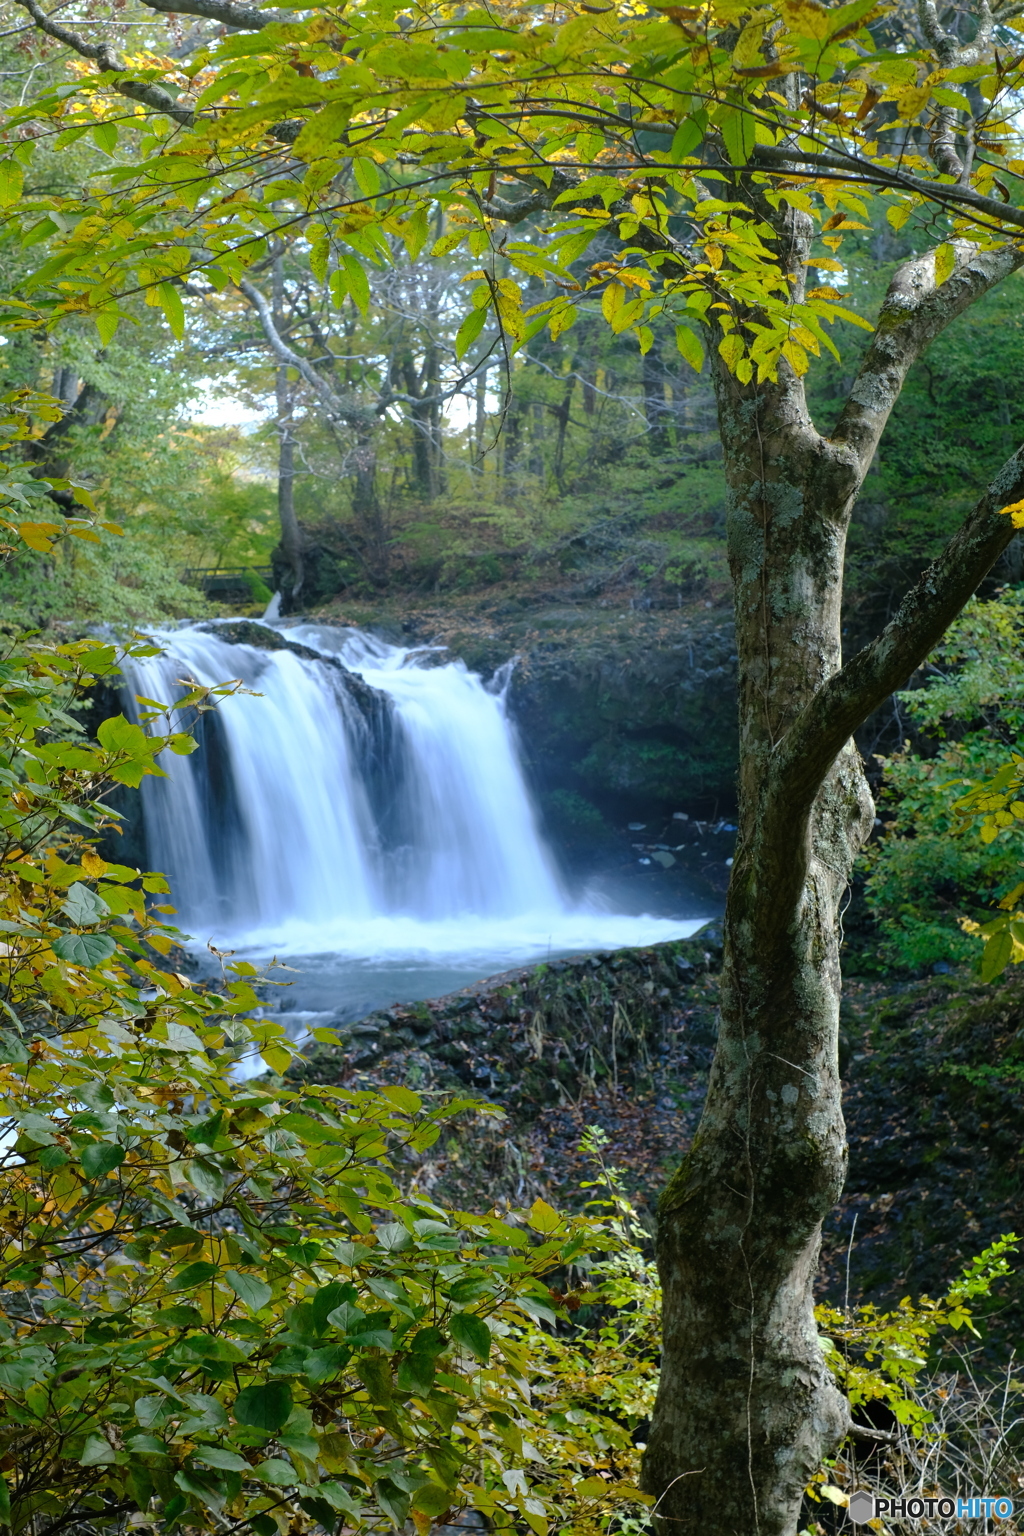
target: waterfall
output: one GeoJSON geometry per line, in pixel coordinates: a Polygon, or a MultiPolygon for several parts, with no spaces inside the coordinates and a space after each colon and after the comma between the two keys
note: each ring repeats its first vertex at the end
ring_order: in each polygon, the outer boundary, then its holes
{"type": "Polygon", "coordinates": [[[170,704],[183,696],[183,678],[211,686],[239,678],[247,691],[225,699],[197,722],[200,750],[189,757],[161,757],[166,777],[145,780],[142,793],[150,864],[168,874],[181,928],[200,940],[255,953],[286,955],[478,955],[513,961],[549,951],[653,941],[691,931],[698,923],[623,917],[571,904],[543,837],[522,770],[505,700],[508,672],[487,685],[463,664],[428,649],[406,650],[354,629],[306,624],[262,631],[272,648],[236,642],[257,627],[214,624],[156,633],[164,654],[125,665],[130,694],[170,704]]]}

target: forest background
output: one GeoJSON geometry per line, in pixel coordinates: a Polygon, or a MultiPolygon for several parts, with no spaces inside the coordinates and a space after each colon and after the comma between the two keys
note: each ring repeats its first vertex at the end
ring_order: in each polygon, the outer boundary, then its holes
{"type": "MultiPolygon", "coordinates": [[[[190,283],[125,302],[117,334],[99,337],[91,322],[71,320],[58,331],[10,332],[3,345],[4,388],[50,391],[67,409],[59,422],[39,415],[30,450],[37,472],[82,484],[116,530],[11,558],[0,590],[8,623],[47,628],[209,615],[203,570],[240,569],[257,612],[280,584],[292,609],[329,602],[410,606],[427,595],[451,601],[528,602],[550,592],[569,602],[696,609],[724,601],[723,486],[710,389],[685,339],[656,336],[646,353],[591,315],[557,339],[540,331],[509,361],[485,318],[467,345],[460,294],[472,262],[443,248],[450,232],[439,224],[429,267],[398,258],[386,268],[318,274],[282,247],[249,274],[247,287],[218,293],[190,283]],[[219,396],[248,416],[253,428],[203,426],[201,417],[219,396]],[[318,380],[347,402],[346,431],[325,422],[318,380]],[[280,532],[294,511],[298,532],[290,551],[280,532]],[[288,363],[268,343],[270,329],[292,354],[288,363]]],[[[890,767],[896,835],[871,856],[868,896],[885,927],[888,962],[919,971],[973,953],[955,918],[1007,891],[1017,851],[1012,836],[1002,840],[1000,867],[965,854],[951,867],[950,808],[936,786],[963,771],[986,772],[1018,735],[1020,605],[1011,588],[1021,573],[1012,551],[986,593],[999,602],[971,612],[935,659],[932,687],[906,705],[918,749],[890,767]]],[[[868,636],[984,489],[985,468],[1019,442],[1022,406],[1019,281],[1011,277],[944,335],[910,379],[855,513],[848,625],[851,641],[868,636]]],[[[893,265],[932,240],[911,218],[898,233],[881,221],[847,236],[845,298],[857,313],[874,314],[893,265]]],[[[27,192],[81,185],[110,149],[107,123],[37,148],[27,192]]],[[[12,106],[43,77],[58,85],[68,64],[60,50],[26,37],[13,14],[2,63],[12,106]]],[[[811,404],[826,431],[830,401],[843,399],[863,344],[861,330],[838,324],[841,363],[826,358],[812,376],[811,404]]],[[[28,261],[52,232],[43,220],[26,240],[1,247],[5,291],[16,294],[28,261]]],[[[181,23],[125,20],[144,47],[171,58],[184,39],[181,23]]],[[[436,1480],[395,1488],[426,1517],[441,1513],[451,1490],[436,1480]]],[[[203,1503],[209,1475],[192,1467],[169,1497],[203,1503]]],[[[116,1466],[117,1450],[86,1439],[79,1465],[116,1466]]],[[[293,1422],[285,1473],[311,1424],[293,1422]]],[[[102,1153],[84,1160],[86,1175],[104,1174],[102,1153]]],[[[473,1326],[462,1323],[465,1348],[473,1355],[473,1326]]],[[[289,1425],[250,1424],[264,1436],[289,1425]]],[[[385,1510],[392,1491],[376,1479],[385,1510]]]]}

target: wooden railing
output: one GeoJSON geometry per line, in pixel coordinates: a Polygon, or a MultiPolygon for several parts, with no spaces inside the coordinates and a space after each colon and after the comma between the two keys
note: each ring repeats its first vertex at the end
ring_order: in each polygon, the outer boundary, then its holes
{"type": "Polygon", "coordinates": [[[248,589],[250,577],[255,576],[272,588],[273,572],[270,566],[242,566],[195,567],[184,568],[180,574],[180,580],[187,584],[201,587],[208,596],[221,592],[248,589]]]}

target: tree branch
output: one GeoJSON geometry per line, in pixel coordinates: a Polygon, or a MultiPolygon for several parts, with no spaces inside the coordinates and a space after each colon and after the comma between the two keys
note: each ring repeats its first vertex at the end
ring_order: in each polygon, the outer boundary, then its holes
{"type": "MultiPolygon", "coordinates": [[[[126,73],[126,64],[108,42],[90,43],[78,33],[49,17],[35,0],[15,0],[16,4],[27,11],[38,29],[98,65],[101,71],[117,75],[126,73]]],[[[159,3],[143,0],[152,9],[171,14],[180,11],[224,20],[225,24],[249,30],[283,18],[276,12],[258,12],[247,7],[232,4],[229,0],[193,0],[192,4],[179,4],[174,0],[159,3]],[[236,19],[228,20],[228,12],[236,19]]],[[[168,116],[183,127],[193,127],[199,119],[192,110],[182,105],[168,92],[158,85],[126,79],[117,79],[111,83],[118,94],[168,116]]],[[[304,125],[302,120],[287,120],[269,127],[268,136],[283,144],[294,143],[304,125]]]]}
{"type": "Polygon", "coordinates": [[[1003,279],[1024,265],[1024,244],[1009,243],[995,249],[981,250],[970,241],[953,241],[957,265],[945,282],[935,285],[935,250],[913,257],[898,268],[889,285],[875,331],[830,441],[855,450],[863,472],[867,470],[910,368],[945,327],[1003,279]]]}
{"type": "Polygon", "coordinates": [[[1005,505],[1024,499],[1024,445],[1000,469],[969,517],[905,596],[889,625],[824,684],[779,743],[772,768],[770,794],[776,803],[776,811],[792,827],[794,817],[806,818],[816,795],[836,757],[858,726],[920,666],[1016,533],[1011,518],[1000,514],[1005,505]]]}
{"type": "Polygon", "coordinates": [[[970,208],[998,222],[1001,227],[1010,224],[1024,228],[1024,210],[977,192],[960,184],[930,181],[907,172],[876,165],[855,155],[838,152],[821,153],[777,146],[755,145],[751,153],[751,170],[776,168],[796,175],[803,174],[801,167],[812,167],[819,170],[835,170],[866,185],[886,187],[915,193],[940,206],[970,208]]]}
{"type": "Polygon", "coordinates": [[[161,13],[194,15],[219,22],[228,27],[240,30],[259,30],[271,23],[285,22],[293,18],[286,13],[275,11],[263,11],[228,0],[142,0],[147,8],[161,13]]]}
{"type": "MultiPolygon", "coordinates": [[[[44,33],[98,64],[101,71],[117,74],[124,72],[126,67],[123,61],[107,42],[92,44],[79,34],[48,17],[35,0],[16,0],[17,4],[29,13],[37,27],[44,33]]],[[[166,114],[183,126],[190,127],[196,120],[192,111],[179,105],[171,94],[154,84],[128,80],[115,81],[115,88],[119,94],[166,114]]]]}
{"type": "Polygon", "coordinates": [[[330,386],[302,356],[291,349],[281,337],[266,299],[255,286],[244,278],[237,285],[256,312],[267,341],[278,360],[286,366],[295,368],[321,401],[331,422],[337,424],[344,422],[370,422],[375,420],[376,414],[354,400],[345,400],[338,396],[330,386]]]}

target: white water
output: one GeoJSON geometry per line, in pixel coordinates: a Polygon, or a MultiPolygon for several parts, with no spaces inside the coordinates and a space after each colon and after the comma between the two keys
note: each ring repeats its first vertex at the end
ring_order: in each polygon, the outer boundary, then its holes
{"type": "Polygon", "coordinates": [[[145,781],[143,791],[150,864],[168,873],[181,927],[200,941],[254,955],[340,957],[360,966],[469,969],[477,975],[554,953],[652,943],[692,933],[703,920],[624,915],[569,900],[541,833],[523,775],[501,685],[489,688],[459,661],[441,664],[438,653],[400,649],[352,629],[305,625],[287,629],[287,638],[337,660],[393,701],[391,724],[380,729],[384,708],[365,714],[352,699],[335,665],[223,641],[214,633],[185,628],[156,634],[166,654],[130,665],[131,692],[169,703],[181,696],[183,677],[211,685],[239,677],[256,695],[227,698],[202,723],[202,748],[190,757],[161,757],[168,778],[145,781]]]}

